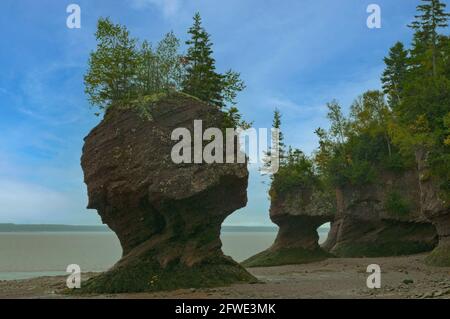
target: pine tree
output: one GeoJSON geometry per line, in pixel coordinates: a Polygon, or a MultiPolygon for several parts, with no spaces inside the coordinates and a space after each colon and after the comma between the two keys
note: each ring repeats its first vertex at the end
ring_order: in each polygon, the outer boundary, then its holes
{"type": "Polygon", "coordinates": [[[415,16],[416,20],[409,26],[415,30],[413,56],[420,57],[425,55],[427,50],[431,50],[431,56],[432,74],[434,78],[436,75],[436,69],[438,49],[438,42],[440,37],[438,33],[438,29],[447,27],[450,14],[445,11],[446,5],[439,0],[422,0],[424,3],[416,8],[421,14],[415,16]]]}
{"type": "Polygon", "coordinates": [[[383,58],[386,66],[382,76],[383,89],[385,94],[387,94],[390,106],[394,109],[401,101],[401,97],[402,95],[404,82],[406,78],[408,67],[407,69],[408,61],[408,52],[404,49],[404,45],[400,42],[398,42],[390,49],[388,57],[383,58]]]}
{"type": "Polygon", "coordinates": [[[282,116],[281,113],[277,107],[274,112],[272,127],[278,130],[279,132],[278,146],[280,162],[282,166],[283,165],[285,161],[286,157],[286,153],[285,149],[286,145],[284,143],[284,136],[282,131],[281,130],[281,120],[282,116]]]}
{"type": "Polygon", "coordinates": [[[200,14],[196,13],[194,17],[194,24],[188,31],[192,38],[185,43],[189,46],[185,59],[187,63],[186,68],[186,75],[183,84],[183,91],[188,94],[192,95],[208,103],[215,105],[219,107],[223,107],[223,98],[222,94],[223,86],[223,76],[216,72],[215,60],[212,56],[212,45],[209,35],[202,26],[200,14]]]}
{"type": "MultiPolygon", "coordinates": [[[[274,132],[279,135],[274,137],[278,137],[278,143],[277,148],[279,165],[280,167],[286,164],[286,157],[287,159],[284,141],[284,136],[281,130],[281,112],[276,108],[274,111],[273,119],[272,128],[278,130],[274,132]]],[[[274,158],[276,154],[273,149],[266,152],[263,160],[264,168],[270,168],[273,163],[274,158]]]]}

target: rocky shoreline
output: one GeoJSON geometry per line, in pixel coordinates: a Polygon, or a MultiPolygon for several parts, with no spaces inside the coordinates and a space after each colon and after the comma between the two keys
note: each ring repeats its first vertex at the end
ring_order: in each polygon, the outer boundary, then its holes
{"type": "MultiPolygon", "coordinates": [[[[249,268],[248,271],[260,281],[256,283],[243,283],[214,288],[191,288],[151,293],[99,294],[76,296],[59,293],[65,288],[66,277],[44,277],[32,279],[0,282],[0,298],[77,298],[126,299],[130,298],[147,299],[165,298],[170,299],[196,299],[221,298],[258,299],[273,298],[278,299],[289,298],[298,299],[323,298],[340,299],[345,298],[368,299],[390,299],[394,298],[409,299],[426,299],[431,298],[450,299],[450,267],[434,267],[426,265],[425,260],[427,254],[410,256],[371,258],[333,258],[318,262],[300,265],[290,265],[271,267],[249,268]],[[382,270],[381,279],[381,289],[369,289],[365,286],[368,273],[365,272],[368,264],[379,264],[382,270]]],[[[97,274],[83,274],[83,282],[97,274]]]]}

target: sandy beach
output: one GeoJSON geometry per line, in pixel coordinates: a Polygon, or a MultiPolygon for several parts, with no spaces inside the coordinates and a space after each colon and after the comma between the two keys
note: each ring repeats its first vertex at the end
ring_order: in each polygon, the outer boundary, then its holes
{"type": "MultiPolygon", "coordinates": [[[[258,284],[241,284],[210,289],[186,289],[167,292],[86,296],[90,298],[174,298],[179,299],[202,298],[258,299],[271,298],[403,298],[450,298],[450,267],[442,268],[426,266],[423,262],[425,255],[381,258],[335,258],[311,264],[260,268],[250,268],[249,271],[260,280],[258,284]],[[368,289],[366,285],[367,276],[366,269],[369,264],[379,264],[382,270],[381,281],[382,285],[380,289],[368,289]]],[[[62,276],[55,277],[43,277],[32,279],[0,282],[0,298],[69,298],[58,292],[65,287],[66,277],[62,276]]],[[[83,274],[82,281],[96,274],[93,273],[83,274]]]]}

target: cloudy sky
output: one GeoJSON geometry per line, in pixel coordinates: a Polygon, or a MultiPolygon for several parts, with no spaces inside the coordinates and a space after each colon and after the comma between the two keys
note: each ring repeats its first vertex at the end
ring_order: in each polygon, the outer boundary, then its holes
{"type": "MultiPolygon", "coordinates": [[[[212,37],[218,69],[222,71],[231,68],[240,72],[247,85],[247,90],[239,96],[239,105],[246,119],[254,122],[255,127],[270,127],[273,109],[277,106],[283,113],[283,129],[288,143],[309,153],[316,147],[315,127],[327,127],[325,103],[335,98],[346,108],[354,98],[366,90],[380,88],[379,78],[383,68],[383,58],[390,47],[398,40],[409,42],[412,32],[405,26],[412,20],[418,0],[264,0],[70,0],[1,0],[0,5],[0,132],[0,222],[37,223],[98,224],[100,220],[95,212],[86,210],[87,196],[79,162],[84,137],[98,122],[84,95],[82,79],[89,53],[95,46],[94,32],[98,18],[109,16],[113,21],[127,25],[134,36],[156,42],[171,29],[184,41],[194,13],[199,10],[203,18],[204,25],[212,37]],[[377,3],[382,9],[382,29],[369,29],[366,24],[367,8],[370,3],[377,3]],[[81,29],[68,29],[66,8],[71,2],[81,6],[81,29]]],[[[269,225],[267,187],[255,168],[251,168],[248,206],[233,215],[225,222],[230,225],[269,225]]]]}

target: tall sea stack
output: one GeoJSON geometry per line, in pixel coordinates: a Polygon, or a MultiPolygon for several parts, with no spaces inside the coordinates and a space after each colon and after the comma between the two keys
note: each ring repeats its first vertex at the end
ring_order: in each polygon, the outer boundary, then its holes
{"type": "Polygon", "coordinates": [[[108,225],[117,235],[123,248],[123,258],[110,270],[84,283],[81,292],[98,293],[143,292],[182,288],[219,286],[239,282],[246,282],[256,280],[244,268],[222,253],[220,237],[221,224],[227,216],[247,204],[248,171],[246,164],[175,164],[171,157],[172,148],[178,142],[171,139],[172,131],[177,128],[187,128],[194,139],[194,120],[202,120],[204,130],[210,127],[222,127],[224,115],[221,111],[194,98],[180,93],[174,93],[158,99],[150,99],[145,108],[132,108],[110,107],[99,125],[92,130],[86,138],[81,161],[89,198],[88,208],[97,210],[104,224],[108,225]],[[151,117],[142,113],[144,109],[150,110],[151,117]]]}
{"type": "Polygon", "coordinates": [[[328,258],[329,254],[320,247],[318,243],[319,239],[318,231],[318,227],[325,223],[332,221],[334,217],[333,201],[320,191],[311,185],[300,187],[281,193],[276,192],[273,185],[270,192],[271,196],[270,219],[279,226],[279,231],[275,241],[270,248],[244,261],[243,265],[247,267],[274,266],[288,264],[299,264],[319,261],[328,258]]]}

